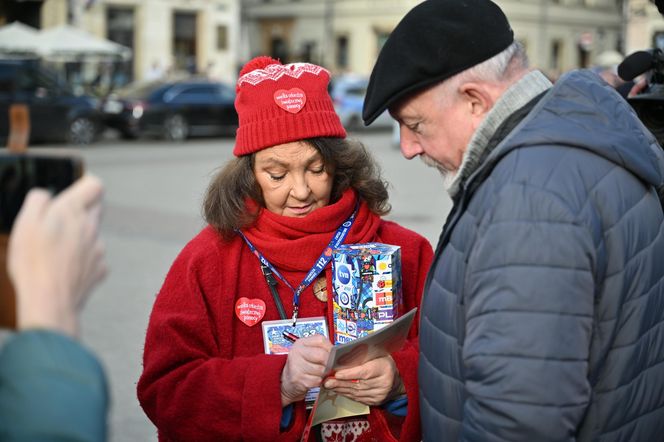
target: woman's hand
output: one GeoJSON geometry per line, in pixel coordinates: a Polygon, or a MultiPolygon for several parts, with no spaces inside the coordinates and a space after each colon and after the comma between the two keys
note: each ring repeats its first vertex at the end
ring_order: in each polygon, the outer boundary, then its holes
{"type": "Polygon", "coordinates": [[[281,381],[281,390],[282,406],[303,400],[307,391],[311,388],[320,386],[322,382],[325,368],[332,344],[322,334],[299,339],[291,346],[288,356],[286,364],[282,372],[281,381]]]}
{"type": "Polygon", "coordinates": [[[337,371],[334,377],[326,380],[324,384],[325,388],[364,404],[371,406],[377,406],[405,392],[404,386],[393,359],[390,355],[374,359],[359,366],[337,371]]]}

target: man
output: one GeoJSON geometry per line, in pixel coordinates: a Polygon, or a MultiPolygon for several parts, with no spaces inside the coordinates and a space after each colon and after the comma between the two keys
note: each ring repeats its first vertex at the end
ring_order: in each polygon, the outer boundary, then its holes
{"type": "Polygon", "coordinates": [[[538,71],[527,69],[527,60],[500,8],[488,0],[428,0],[413,8],[395,28],[378,57],[366,95],[363,116],[367,125],[387,108],[400,125],[402,155],[409,159],[419,156],[442,172],[454,204],[440,239],[423,298],[420,329],[420,402],[424,439],[449,441],[660,440],[664,431],[664,219],[657,191],[664,186],[664,155],[652,135],[641,124],[629,106],[612,88],[588,71],[570,72],[553,85],[538,71]]]}
{"type": "Polygon", "coordinates": [[[34,189],[29,192],[12,229],[8,251],[7,267],[16,292],[18,332],[9,339],[0,352],[0,440],[105,441],[107,436],[106,419],[108,407],[108,388],[103,370],[96,357],[77,342],[80,311],[92,288],[102,280],[106,272],[103,245],[98,233],[103,191],[100,181],[92,176],[85,176],[53,199],[45,189],[34,189]]]}

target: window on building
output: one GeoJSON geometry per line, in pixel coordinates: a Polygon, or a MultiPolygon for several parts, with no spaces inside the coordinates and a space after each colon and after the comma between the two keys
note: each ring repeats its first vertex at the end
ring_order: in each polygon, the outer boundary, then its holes
{"type": "Polygon", "coordinates": [[[578,67],[582,68],[586,68],[589,67],[590,59],[590,52],[588,49],[581,45],[577,45],[577,63],[578,67]]]}
{"type": "Polygon", "coordinates": [[[30,26],[37,28],[41,28],[41,15],[42,1],[0,1],[0,26],[17,21],[19,21],[30,26]]]}
{"type": "Polygon", "coordinates": [[[338,36],[336,40],[336,64],[337,68],[344,69],[349,67],[348,53],[349,49],[349,42],[347,36],[338,36]]]}
{"type": "MultiPolygon", "coordinates": [[[[106,16],[107,38],[110,40],[132,49],[132,54],[135,48],[134,41],[135,17],[134,9],[129,7],[119,7],[109,6],[106,10],[106,16]]],[[[113,68],[113,86],[116,87],[122,86],[132,81],[134,76],[134,61],[133,57],[128,60],[115,62],[113,68]]]]}
{"type": "Polygon", "coordinates": [[[227,50],[228,48],[228,27],[225,25],[221,25],[217,26],[217,49],[220,50],[227,50]]]}
{"type": "Polygon", "coordinates": [[[302,46],[302,51],[301,58],[303,62],[315,63],[314,57],[314,53],[316,46],[316,41],[305,41],[302,46]]]}
{"type": "Polygon", "coordinates": [[[376,54],[378,54],[384,45],[388,38],[390,34],[389,32],[384,31],[376,30],[376,36],[377,50],[376,54]]]}
{"type": "Polygon", "coordinates": [[[664,31],[662,31],[654,33],[653,38],[653,47],[658,48],[664,51],[664,31]]]}
{"type": "Polygon", "coordinates": [[[551,41],[549,68],[556,70],[560,70],[562,65],[561,60],[562,60],[563,44],[561,40],[556,39],[551,41]]]}
{"type": "Polygon", "coordinates": [[[197,70],[196,61],[196,17],[195,13],[185,12],[175,12],[173,16],[173,37],[174,39],[173,44],[175,67],[180,70],[185,70],[191,74],[195,74],[197,70]]]}
{"type": "Polygon", "coordinates": [[[274,37],[271,39],[270,50],[270,56],[281,61],[284,64],[288,63],[289,51],[286,42],[280,37],[274,37]]]}

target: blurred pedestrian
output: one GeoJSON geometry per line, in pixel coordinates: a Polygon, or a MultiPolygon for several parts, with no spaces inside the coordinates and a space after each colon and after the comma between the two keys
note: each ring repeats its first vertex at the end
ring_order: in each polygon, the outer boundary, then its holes
{"type": "Polygon", "coordinates": [[[148,82],[158,81],[164,77],[165,73],[164,69],[161,64],[158,60],[154,60],[146,72],[144,76],[144,80],[148,82]]]}
{"type": "Polygon", "coordinates": [[[102,186],[96,178],[87,175],[53,199],[46,190],[34,189],[28,193],[11,233],[8,251],[8,271],[15,290],[17,302],[17,333],[10,337],[0,352],[0,440],[33,441],[39,440],[104,441],[107,435],[108,388],[103,370],[95,356],[76,341],[79,331],[79,314],[92,288],[102,280],[106,272],[103,246],[98,235],[102,198],[102,186]]]}
{"type": "MultiPolygon", "coordinates": [[[[143,409],[159,430],[160,440],[217,441],[252,440],[300,440],[308,417],[304,399],[309,388],[320,387],[332,342],[321,334],[297,339],[287,354],[264,354],[272,339],[263,335],[262,323],[279,319],[290,326],[294,321],[322,317],[318,322],[334,331],[330,251],[341,243],[381,242],[401,246],[404,312],[418,306],[425,277],[433,251],[424,237],[380,217],[389,210],[387,189],[372,158],[361,144],[347,139],[328,92],[329,73],[320,66],[306,63],[284,65],[268,57],[258,57],[245,65],[238,78],[236,105],[240,122],[234,149],[235,158],[228,163],[211,182],[203,205],[208,226],[186,246],[175,261],[155,301],[148,328],[144,353],[144,370],[138,384],[138,396],[143,409]]],[[[370,415],[323,423],[317,434],[323,440],[420,440],[416,366],[418,355],[416,347],[417,327],[413,326],[405,349],[335,373],[335,378],[325,381],[328,389],[370,406],[370,415]]]]}
{"type": "Polygon", "coordinates": [[[587,70],[568,72],[553,85],[538,71],[528,69],[526,56],[500,7],[488,0],[427,0],[414,7],[401,21],[384,44],[373,70],[362,114],[367,125],[387,108],[401,125],[401,151],[408,160],[418,156],[442,172],[454,204],[442,233],[424,294],[421,315],[419,382],[424,441],[455,441],[661,440],[664,428],[664,218],[657,190],[664,186],[664,153],[630,108],[608,85],[587,70]]]}
{"type": "Polygon", "coordinates": [[[616,89],[625,82],[618,76],[617,69],[618,66],[622,61],[624,57],[616,51],[604,51],[598,55],[591,70],[616,89]]]}
{"type": "Polygon", "coordinates": [[[624,58],[619,52],[610,50],[600,53],[597,57],[595,63],[590,70],[595,73],[615,89],[619,94],[626,99],[635,83],[634,81],[624,81],[618,74],[618,67],[624,58]]]}

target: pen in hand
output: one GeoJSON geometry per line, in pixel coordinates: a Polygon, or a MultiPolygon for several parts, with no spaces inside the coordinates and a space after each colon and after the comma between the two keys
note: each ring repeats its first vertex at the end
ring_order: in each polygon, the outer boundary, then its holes
{"type": "Polygon", "coordinates": [[[299,338],[300,337],[295,334],[284,330],[283,335],[284,338],[292,343],[299,339],[299,338]]]}

